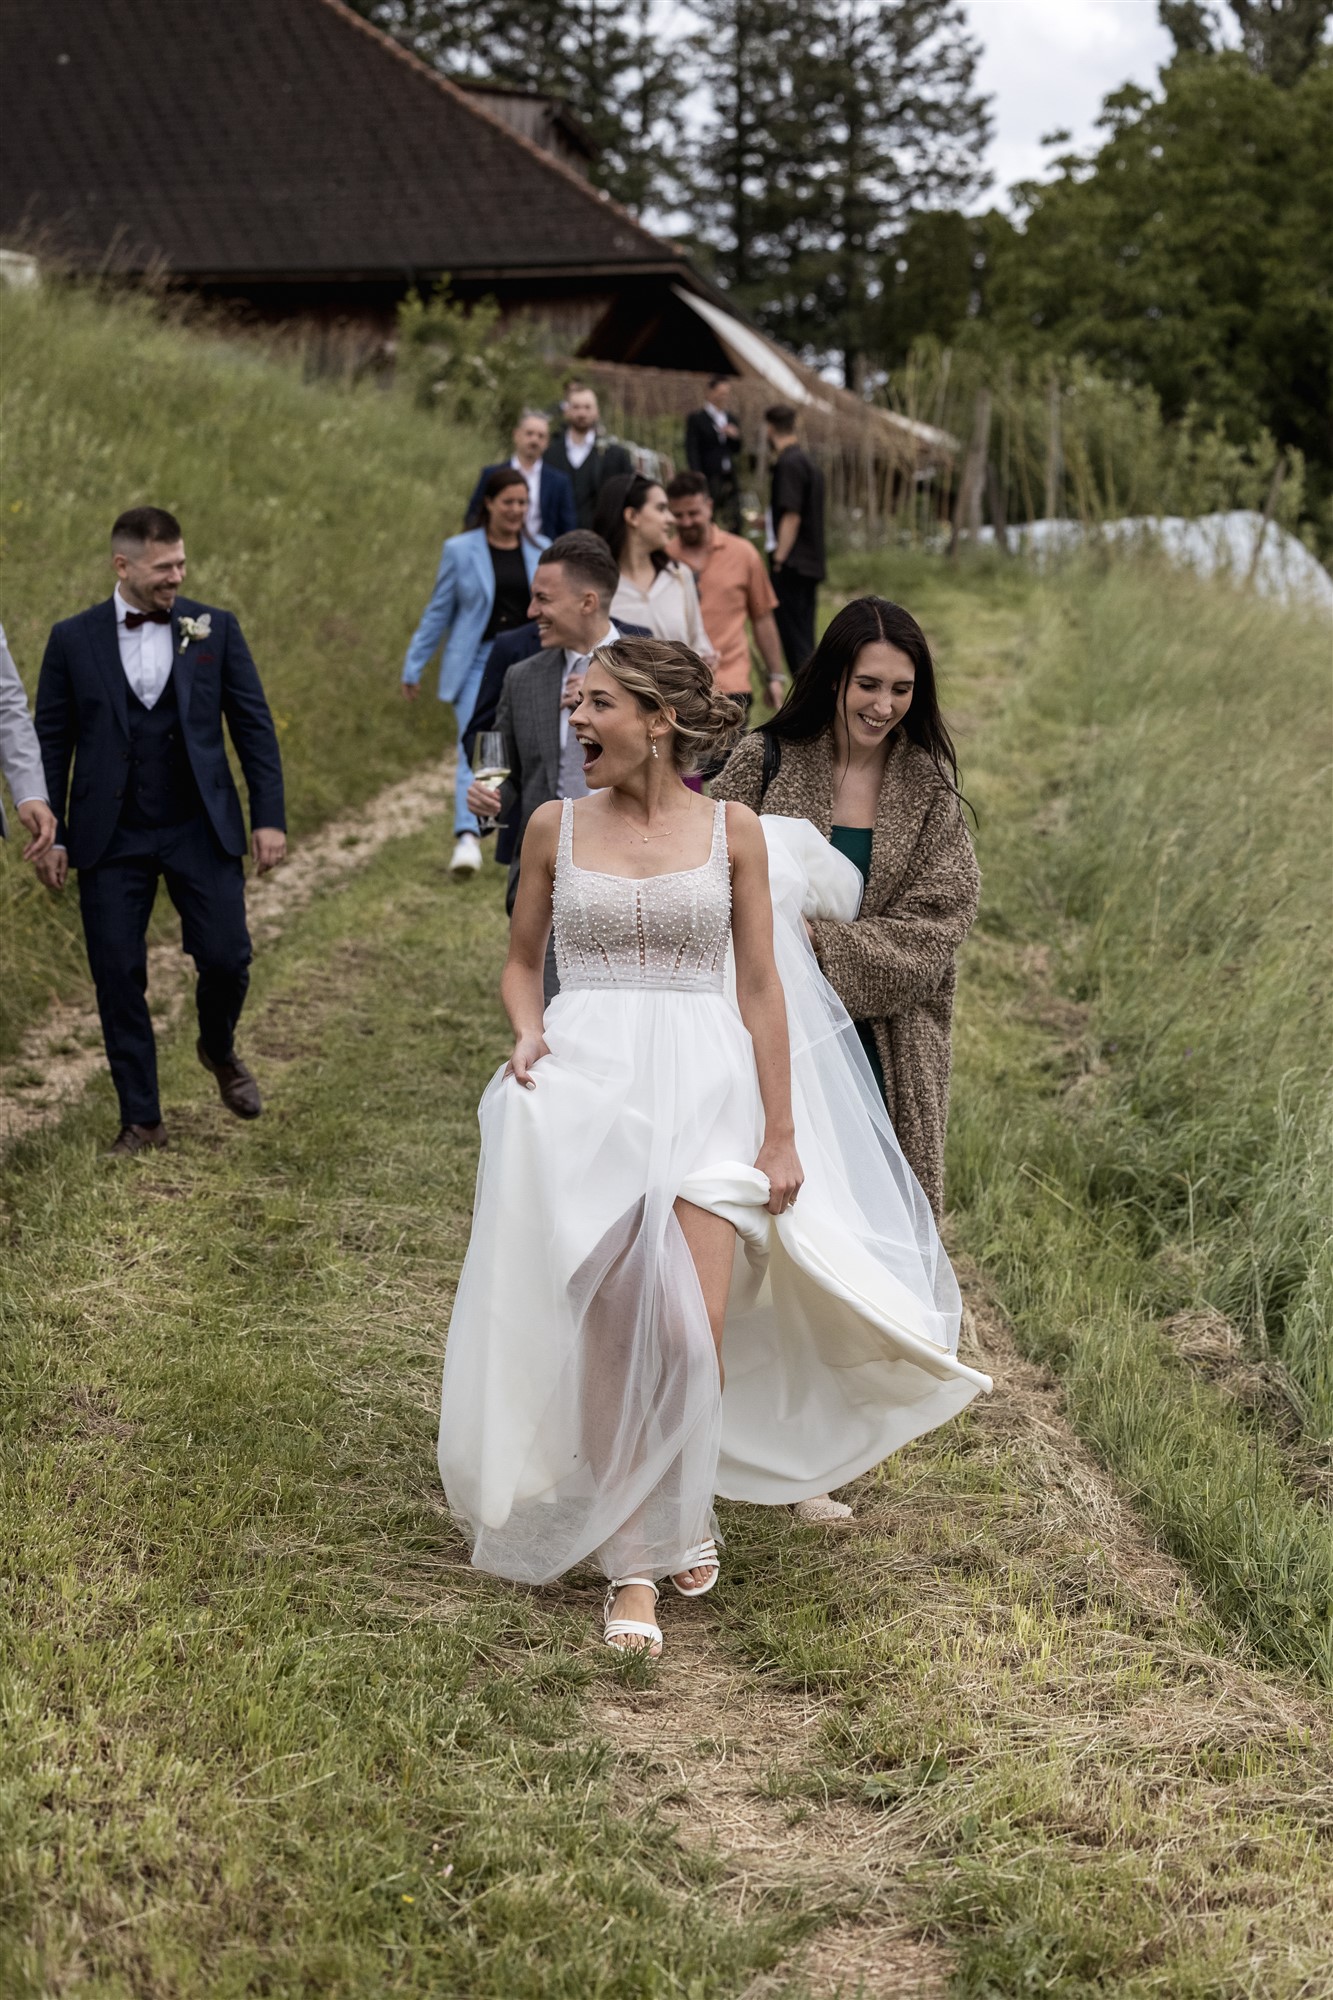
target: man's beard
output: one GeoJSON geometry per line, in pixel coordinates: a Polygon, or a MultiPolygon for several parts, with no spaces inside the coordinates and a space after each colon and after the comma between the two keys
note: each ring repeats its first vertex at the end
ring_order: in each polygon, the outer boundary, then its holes
{"type": "Polygon", "coordinates": [[[676,530],[683,546],[690,547],[698,547],[704,544],[707,532],[706,526],[682,525],[676,530]]]}

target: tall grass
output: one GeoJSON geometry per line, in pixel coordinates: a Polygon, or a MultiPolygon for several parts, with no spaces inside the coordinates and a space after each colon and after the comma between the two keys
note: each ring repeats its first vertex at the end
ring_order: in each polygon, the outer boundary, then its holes
{"type": "Polygon", "coordinates": [[[984,910],[962,989],[950,1191],[964,1242],[997,1273],[1026,1342],[1065,1368],[1076,1413],[1226,1614],[1249,1629],[1271,1655],[1333,1677],[1333,1541],[1326,1512],[1292,1485],[1333,1434],[1328,1218],[1333,1209],[1328,812],[1331,741],[1327,627],[1164,571],[1123,566],[1099,575],[1089,568],[1033,593],[1004,711],[970,746],[965,782],[979,806],[984,910]],[[1219,1385],[1187,1372],[1171,1334],[1186,1315],[1227,1323],[1276,1405],[1277,1426],[1219,1385]]]}
{"type": "MultiPolygon", "coordinates": [[[[4,593],[0,616],[31,693],[50,625],[110,593],[107,530],[122,507],[152,501],[181,516],[190,564],[189,590],[238,614],[265,681],[282,739],[292,828],[298,833],[357,803],[439,750],[446,735],[436,703],[403,704],[396,693],[403,650],[428,592],[443,535],[457,530],[477,465],[493,455],[493,438],[425,416],[402,393],[305,381],[299,365],[201,328],[167,324],[148,301],[50,285],[35,293],[0,293],[3,380],[0,527],[4,593]]],[[[0,853],[0,929],[7,967],[0,991],[0,1055],[11,1052],[22,1024],[52,991],[68,991],[85,978],[74,899],[48,901],[10,845],[0,853]]]]}
{"type": "MultiPolygon", "coordinates": [[[[892,405],[912,419],[941,425],[966,443],[974,439],[983,392],[988,410],[987,456],[995,481],[984,497],[987,518],[994,519],[996,497],[1008,524],[1053,514],[1092,523],[1125,515],[1199,514],[1235,508],[1263,509],[1271,494],[1275,519],[1294,532],[1300,531],[1306,503],[1304,461],[1297,451],[1282,452],[1266,430],[1239,444],[1218,424],[1208,425],[1191,412],[1178,422],[1167,422],[1153,390],[1119,382],[1086,363],[1024,360],[979,344],[943,348],[930,339],[918,341],[893,386],[892,405]],[[1281,456],[1284,476],[1273,489],[1273,476],[1281,456]]],[[[950,476],[961,477],[960,462],[950,476]]]]}

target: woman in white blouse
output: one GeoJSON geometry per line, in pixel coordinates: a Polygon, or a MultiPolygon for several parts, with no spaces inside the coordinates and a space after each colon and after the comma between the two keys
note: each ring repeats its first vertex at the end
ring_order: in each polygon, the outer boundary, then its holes
{"type": "Polygon", "coordinates": [[[664,551],[675,527],[663,486],[637,472],[612,477],[600,491],[594,527],[607,543],[620,571],[620,583],[610,608],[611,620],[645,626],[656,638],[684,643],[712,666],[716,652],[704,628],[694,576],[689,567],[671,560],[664,551]]]}

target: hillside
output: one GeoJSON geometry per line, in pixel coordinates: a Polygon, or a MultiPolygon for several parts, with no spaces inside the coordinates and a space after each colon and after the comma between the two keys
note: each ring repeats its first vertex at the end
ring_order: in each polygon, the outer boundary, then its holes
{"type": "MultiPolygon", "coordinates": [[[[4,564],[0,621],[31,694],[50,624],[110,593],[107,532],[121,508],[149,500],[178,514],[185,530],[191,592],[236,611],[262,672],[282,738],[292,831],[299,836],[441,751],[448,731],[438,703],[401,703],[396,682],[405,644],[430,588],[443,534],[457,530],[477,466],[493,453],[493,439],[433,422],[398,395],[304,380],[299,363],[195,329],[166,325],[142,302],[47,287],[35,294],[0,291],[3,402],[0,406],[0,556],[4,564]]],[[[0,853],[0,926],[8,960],[0,1000],[0,1058],[13,1053],[21,1026],[50,994],[76,990],[86,973],[74,896],[53,904],[10,849],[0,853]]]]}

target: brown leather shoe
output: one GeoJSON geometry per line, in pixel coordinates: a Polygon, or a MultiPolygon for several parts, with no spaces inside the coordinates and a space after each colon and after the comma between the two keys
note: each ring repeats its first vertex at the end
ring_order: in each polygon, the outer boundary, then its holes
{"type": "Polygon", "coordinates": [[[168,1134],[163,1122],[150,1126],[132,1124],[124,1126],[105,1157],[112,1158],[130,1158],[149,1150],[165,1150],[169,1144],[168,1134]]]}
{"type": "Polygon", "coordinates": [[[262,1102],[257,1083],[247,1066],[234,1055],[225,1062],[215,1062],[209,1057],[200,1040],[197,1044],[197,1054],[202,1065],[217,1079],[222,1102],[236,1116],[243,1119],[254,1119],[262,1114],[262,1102]]]}

